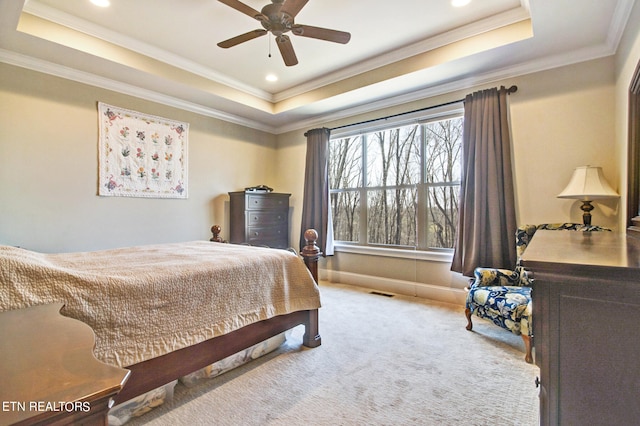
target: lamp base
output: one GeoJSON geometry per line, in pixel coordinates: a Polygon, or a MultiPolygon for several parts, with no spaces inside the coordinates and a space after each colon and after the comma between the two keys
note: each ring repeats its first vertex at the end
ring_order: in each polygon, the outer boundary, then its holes
{"type": "Polygon", "coordinates": [[[592,216],[590,212],[595,208],[591,205],[591,201],[582,201],[583,205],[582,203],[581,209],[584,213],[583,214],[583,221],[584,225],[591,225],[591,218],[592,216]]]}

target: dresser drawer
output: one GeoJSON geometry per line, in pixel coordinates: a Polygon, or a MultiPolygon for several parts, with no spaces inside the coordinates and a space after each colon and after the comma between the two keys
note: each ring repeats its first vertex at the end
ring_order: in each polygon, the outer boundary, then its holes
{"type": "Polygon", "coordinates": [[[267,209],[284,208],[288,208],[288,196],[277,196],[273,195],[269,197],[266,197],[262,195],[247,195],[247,201],[246,210],[260,210],[267,209]]]}
{"type": "Polygon", "coordinates": [[[261,242],[263,245],[266,240],[277,240],[284,239],[288,238],[287,231],[284,226],[280,227],[257,227],[250,226],[248,229],[247,238],[247,242],[252,243],[261,242]]]}
{"type": "Polygon", "coordinates": [[[246,212],[246,220],[248,226],[275,225],[280,224],[286,224],[287,220],[288,210],[274,210],[272,211],[250,211],[246,212]]]}

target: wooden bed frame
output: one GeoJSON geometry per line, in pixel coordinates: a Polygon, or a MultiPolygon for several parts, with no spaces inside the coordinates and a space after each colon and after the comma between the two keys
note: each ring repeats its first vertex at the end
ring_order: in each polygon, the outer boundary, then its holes
{"type": "MultiPolygon", "coordinates": [[[[321,342],[318,324],[318,309],[295,312],[278,316],[249,325],[237,330],[167,354],[125,367],[132,372],[123,388],[114,399],[115,405],[164,385],[170,382],[214,363],[301,324],[305,325],[305,332],[303,338],[303,345],[312,348],[319,346],[321,342]]],[[[311,229],[305,232],[306,245],[301,252],[304,262],[311,272],[314,279],[318,283],[317,270],[317,263],[320,253],[316,244],[317,232],[311,229]]],[[[215,225],[211,228],[215,237],[210,240],[222,242],[218,237],[220,230],[219,226],[215,225]]]]}

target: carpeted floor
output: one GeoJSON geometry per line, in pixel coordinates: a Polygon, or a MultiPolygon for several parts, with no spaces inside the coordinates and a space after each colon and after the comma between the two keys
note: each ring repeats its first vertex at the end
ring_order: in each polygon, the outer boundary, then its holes
{"type": "Polygon", "coordinates": [[[302,327],[295,328],[286,342],[274,352],[217,378],[207,379],[190,389],[179,383],[175,389],[173,400],[137,419],[130,421],[129,425],[466,425],[538,425],[538,391],[533,383],[539,368],[524,362],[524,345],[519,337],[474,317],[474,332],[467,332],[463,308],[422,299],[402,296],[389,297],[371,294],[366,289],[322,282],[321,289],[323,307],[320,312],[321,347],[308,349],[301,346],[302,327]]]}

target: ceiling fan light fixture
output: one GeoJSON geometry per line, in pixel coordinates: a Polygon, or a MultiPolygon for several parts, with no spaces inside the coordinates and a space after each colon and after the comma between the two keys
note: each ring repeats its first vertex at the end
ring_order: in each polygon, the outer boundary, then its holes
{"type": "Polygon", "coordinates": [[[90,0],[92,4],[93,4],[96,6],[105,8],[110,6],[110,1],[108,0],[90,0]]]}
{"type": "Polygon", "coordinates": [[[454,7],[462,7],[467,5],[472,1],[470,0],[451,0],[451,5],[454,7]]]}

